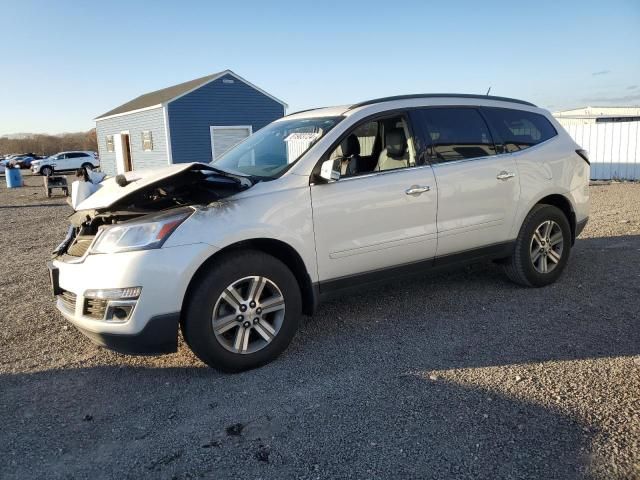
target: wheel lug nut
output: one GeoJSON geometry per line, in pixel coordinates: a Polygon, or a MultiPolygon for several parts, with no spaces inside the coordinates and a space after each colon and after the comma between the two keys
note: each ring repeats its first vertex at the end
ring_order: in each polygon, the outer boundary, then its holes
{"type": "Polygon", "coordinates": [[[244,316],[243,315],[239,315],[236,317],[237,321],[240,321],[244,320],[244,316]]]}
{"type": "Polygon", "coordinates": [[[251,301],[250,303],[250,307],[253,308],[255,308],[256,304],[254,301],[251,301]]]}
{"type": "Polygon", "coordinates": [[[254,318],[253,323],[256,324],[259,322],[259,318],[254,318]]]}
{"type": "Polygon", "coordinates": [[[241,312],[245,312],[247,310],[247,306],[243,304],[243,305],[240,306],[240,310],[241,312]]]}
{"type": "Polygon", "coordinates": [[[251,323],[247,321],[246,322],[245,321],[243,325],[245,328],[249,328],[251,324],[251,323]]]}
{"type": "Polygon", "coordinates": [[[256,309],[256,313],[259,314],[263,313],[262,312],[262,307],[261,309],[260,307],[256,309]]]}

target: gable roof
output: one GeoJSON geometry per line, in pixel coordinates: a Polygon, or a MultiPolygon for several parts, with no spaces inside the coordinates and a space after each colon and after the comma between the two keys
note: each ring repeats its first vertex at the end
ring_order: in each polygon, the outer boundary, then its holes
{"type": "Polygon", "coordinates": [[[269,94],[263,90],[244,79],[230,70],[220,72],[209,75],[162,89],[147,93],[137,97],[130,101],[95,118],[95,120],[98,120],[135,111],[157,107],[161,106],[179,98],[227,74],[232,76],[284,106],[285,110],[288,106],[286,103],[269,94]]]}

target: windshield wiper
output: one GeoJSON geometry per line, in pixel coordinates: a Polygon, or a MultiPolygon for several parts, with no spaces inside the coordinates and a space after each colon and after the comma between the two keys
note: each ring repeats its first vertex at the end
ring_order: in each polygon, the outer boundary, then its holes
{"type": "Polygon", "coordinates": [[[244,186],[253,186],[254,182],[251,177],[243,175],[232,173],[213,166],[209,164],[208,166],[211,170],[220,175],[224,177],[229,178],[233,180],[238,184],[244,186]],[[247,180],[249,183],[249,185],[246,185],[247,180]]]}

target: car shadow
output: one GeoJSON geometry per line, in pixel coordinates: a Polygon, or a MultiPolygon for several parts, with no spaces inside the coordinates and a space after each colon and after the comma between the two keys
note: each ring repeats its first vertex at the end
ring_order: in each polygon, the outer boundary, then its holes
{"type": "Polygon", "coordinates": [[[322,305],[307,327],[313,332],[300,335],[311,342],[333,341],[349,355],[357,351],[350,339],[352,335],[362,336],[364,328],[370,338],[365,341],[373,346],[389,335],[399,345],[393,355],[401,362],[432,369],[471,368],[559,360],[571,360],[640,354],[640,331],[637,327],[639,289],[637,267],[640,263],[640,234],[626,236],[577,239],[565,272],[555,284],[542,288],[525,288],[507,281],[499,265],[492,263],[477,264],[445,273],[392,281],[387,284],[356,292],[322,305]],[[430,352],[429,361],[423,365],[414,353],[416,349],[430,352]]]}
{"type": "Polygon", "coordinates": [[[237,375],[225,375],[188,361],[179,366],[182,353],[147,361],[95,349],[95,357],[68,368],[0,375],[0,416],[3,420],[0,447],[6,459],[0,467],[0,477],[183,478],[203,477],[296,478],[392,477],[397,478],[585,478],[594,460],[589,450],[597,430],[565,411],[517,395],[508,388],[500,390],[452,379],[447,373],[453,370],[535,365],[548,362],[640,355],[640,333],[637,327],[637,266],[640,262],[640,235],[578,239],[567,270],[555,285],[539,289],[520,288],[506,281],[496,264],[480,264],[437,275],[399,280],[331,301],[303,323],[299,334],[283,357],[263,368],[237,375]],[[108,360],[121,366],[101,364],[108,360]]]}
{"type": "Polygon", "coordinates": [[[0,444],[5,460],[0,467],[1,478],[302,478],[538,478],[581,479],[588,465],[591,436],[577,420],[542,407],[478,389],[401,373],[398,369],[369,368],[334,376],[318,375],[313,365],[284,370],[288,365],[272,364],[262,369],[239,375],[222,375],[205,368],[80,367],[27,374],[0,376],[2,431],[0,444]]]}

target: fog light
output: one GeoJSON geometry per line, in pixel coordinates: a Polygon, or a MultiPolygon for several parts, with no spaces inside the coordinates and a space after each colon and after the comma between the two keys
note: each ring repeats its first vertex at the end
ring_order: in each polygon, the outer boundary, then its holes
{"type": "Polygon", "coordinates": [[[127,287],[129,288],[109,289],[98,289],[85,291],[84,296],[86,298],[110,300],[120,300],[137,299],[141,293],[141,287],[127,287]]]}
{"type": "Polygon", "coordinates": [[[114,322],[124,322],[128,320],[135,306],[136,301],[121,302],[117,301],[109,301],[105,314],[104,320],[114,322]]]}

